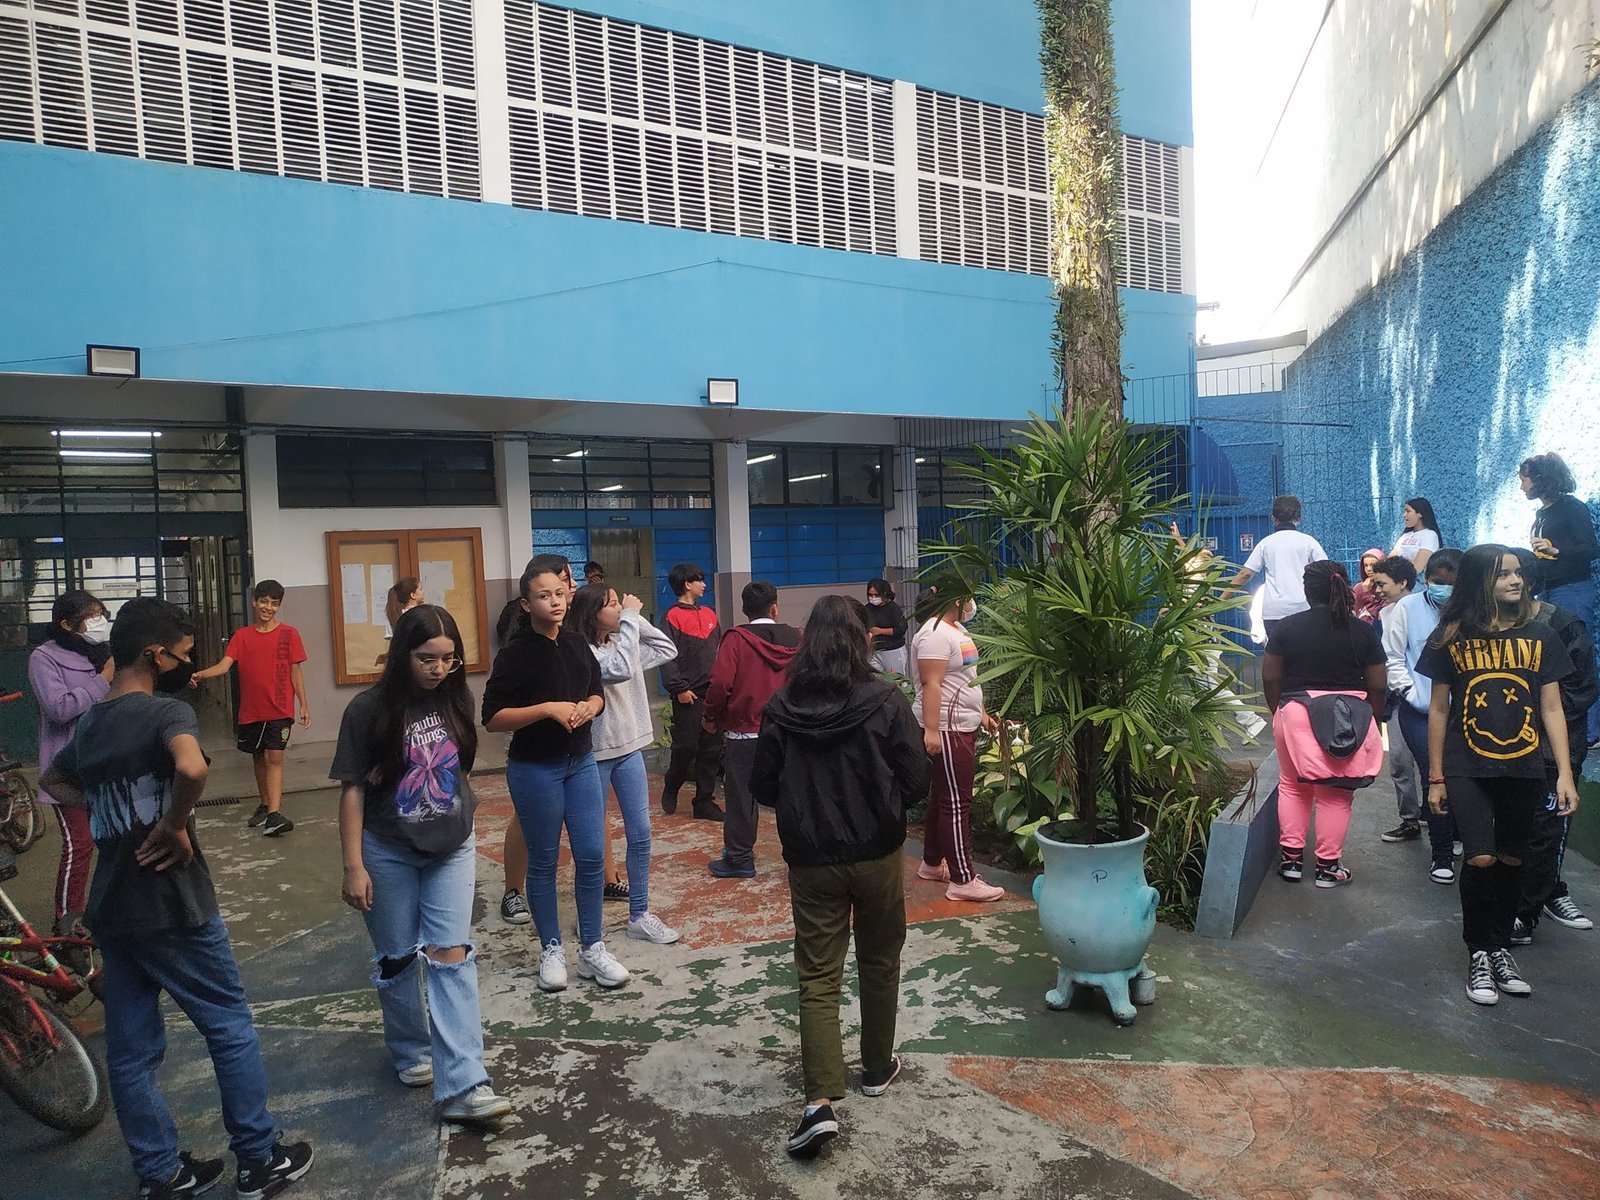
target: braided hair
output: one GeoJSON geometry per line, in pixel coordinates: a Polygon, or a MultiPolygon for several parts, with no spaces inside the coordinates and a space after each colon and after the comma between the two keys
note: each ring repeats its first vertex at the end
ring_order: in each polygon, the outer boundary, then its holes
{"type": "Polygon", "coordinates": [[[1303,580],[1306,597],[1311,606],[1321,605],[1329,608],[1334,628],[1346,628],[1354,611],[1355,600],[1345,567],[1341,564],[1330,560],[1321,560],[1310,563],[1304,570],[1303,580]]]}

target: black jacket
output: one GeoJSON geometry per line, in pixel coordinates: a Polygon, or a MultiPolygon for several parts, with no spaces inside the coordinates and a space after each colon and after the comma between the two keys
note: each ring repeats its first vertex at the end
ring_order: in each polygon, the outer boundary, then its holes
{"type": "Polygon", "coordinates": [[[910,704],[895,686],[875,680],[858,684],[846,700],[793,700],[785,687],[765,707],[750,788],[757,802],[774,809],[784,858],[791,866],[819,866],[867,861],[887,855],[903,845],[906,834],[906,807],[926,795],[931,767],[910,704]]]}
{"type": "MultiPolygon", "coordinates": [[[[1575,665],[1574,670],[1560,681],[1560,690],[1567,727],[1570,758],[1575,775],[1581,771],[1587,755],[1587,713],[1600,696],[1600,677],[1597,672],[1593,643],[1584,621],[1570,612],[1546,601],[1539,601],[1536,606],[1533,620],[1554,630],[1575,665]]],[[[1546,772],[1552,780],[1557,774],[1548,739],[1544,739],[1546,772]]]]}

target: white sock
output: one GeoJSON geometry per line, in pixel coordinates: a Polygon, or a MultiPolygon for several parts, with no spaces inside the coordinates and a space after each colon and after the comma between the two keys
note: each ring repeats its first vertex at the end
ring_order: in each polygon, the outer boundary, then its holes
{"type": "Polygon", "coordinates": [[[820,1110],[823,1106],[821,1105],[808,1104],[805,1108],[803,1116],[809,1116],[820,1110]]]}

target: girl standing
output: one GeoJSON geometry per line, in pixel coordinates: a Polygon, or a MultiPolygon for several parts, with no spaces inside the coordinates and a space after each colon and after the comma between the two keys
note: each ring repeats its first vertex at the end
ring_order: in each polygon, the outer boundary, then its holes
{"type": "MultiPolygon", "coordinates": [[[[1542,563],[1543,575],[1540,597],[1582,619],[1597,645],[1595,621],[1596,590],[1592,575],[1593,563],[1600,554],[1594,523],[1587,506],[1573,494],[1577,483],[1563,459],[1555,453],[1529,456],[1519,466],[1519,483],[1525,496],[1541,503],[1532,523],[1530,546],[1542,563]]],[[[1584,723],[1589,748],[1600,746],[1600,704],[1590,708],[1584,723]]]]}
{"type": "Polygon", "coordinates": [[[1383,606],[1383,600],[1374,589],[1371,578],[1376,567],[1386,557],[1381,549],[1374,546],[1361,554],[1358,566],[1360,581],[1353,587],[1354,601],[1354,614],[1361,620],[1370,625],[1377,621],[1383,606]]]}
{"type": "Polygon", "coordinates": [[[566,828],[574,864],[579,927],[578,975],[609,989],[623,986],[630,976],[601,940],[604,804],[599,775],[593,754],[591,721],[605,708],[599,664],[581,636],[562,627],[570,595],[558,567],[541,558],[531,561],[518,585],[530,621],[529,629],[516,635],[497,655],[483,696],[483,723],[490,732],[512,732],[506,778],[528,855],[526,892],[542,947],[537,985],[544,991],[561,991],[567,986],[567,969],[556,900],[555,880],[562,827],[566,828]]]}
{"type": "MultiPolygon", "coordinates": [[[[75,589],[59,596],[52,608],[49,639],[34,650],[28,660],[28,679],[40,712],[39,767],[41,777],[72,737],[79,717],[96,703],[107,698],[114,666],[109,646],[111,624],[105,606],[89,592],[75,589]]],[[[62,835],[62,850],[54,896],[56,930],[63,933],[63,917],[83,913],[94,846],[87,809],[59,805],[47,791],[40,789],[40,798],[55,811],[62,835]]]]}
{"type": "Polygon", "coordinates": [[[867,585],[868,626],[872,641],[872,663],[876,671],[907,675],[906,650],[907,619],[904,612],[896,602],[892,586],[885,579],[874,579],[867,585]]]}
{"type": "Polygon", "coordinates": [[[910,706],[895,685],[875,679],[869,662],[867,628],[852,597],[826,596],[815,606],[783,687],[766,706],[750,786],[757,802],[776,809],[777,827],[789,873],[799,994],[799,1022],[806,1105],[786,1148],[792,1156],[811,1157],[839,1132],[832,1104],[846,1094],[839,1017],[842,976],[853,926],[860,983],[862,1094],[881,1096],[901,1069],[895,1046],[901,951],[905,937],[905,902],[901,851],[906,835],[905,808],[919,799],[927,785],[929,766],[910,706]]]}
{"type": "Polygon", "coordinates": [[[1413,564],[1419,575],[1423,574],[1429,557],[1441,548],[1442,536],[1430,501],[1420,496],[1407,500],[1403,507],[1403,532],[1391,553],[1392,556],[1405,558],[1413,564]]]}
{"type": "Polygon", "coordinates": [[[444,1120],[475,1123],[509,1114],[511,1103],[493,1093],[484,1064],[476,962],[470,938],[475,880],[474,796],[469,780],[477,746],[460,634],[451,615],[440,607],[422,605],[401,613],[394,627],[390,655],[379,683],[353,699],[345,711],[330,776],[342,785],[339,821],[344,860],[343,900],[362,913],[376,954],[374,977],[383,1014],[386,1043],[400,1082],[411,1087],[431,1086],[444,1120]]]}
{"type": "Polygon", "coordinates": [[[654,740],[649,698],[643,672],[675,659],[678,651],[671,638],[642,619],[642,601],[632,594],[621,597],[604,583],[594,583],[577,590],[565,624],[580,635],[598,660],[606,705],[593,724],[594,752],[602,789],[611,788],[622,814],[627,844],[626,861],[630,912],[627,937],[667,945],[677,941],[680,935],[649,911],[649,873],[652,842],[649,809],[649,787],[643,752],[654,740]]]}
{"type": "Polygon", "coordinates": [[[1371,782],[1382,763],[1381,721],[1387,698],[1385,656],[1374,629],[1354,617],[1354,595],[1342,565],[1323,559],[1303,568],[1303,588],[1310,609],[1282,619],[1270,634],[1262,666],[1262,691],[1270,712],[1279,762],[1280,877],[1294,883],[1303,877],[1306,833],[1315,808],[1317,833],[1315,886],[1329,889],[1351,881],[1351,872],[1342,862],[1342,850],[1351,817],[1353,790],[1371,782]]]}
{"type": "Polygon", "coordinates": [[[972,599],[945,604],[936,593],[931,603],[939,607],[922,624],[909,645],[915,664],[915,712],[924,731],[925,750],[933,762],[933,783],[925,820],[923,862],[917,871],[920,879],[947,883],[947,899],[990,903],[1001,898],[1005,890],[981,880],[973,868],[970,851],[970,816],[976,760],[976,734],[979,727],[998,733],[998,722],[985,711],[982,689],[977,682],[979,652],[965,624],[977,611],[972,599]]]}
{"type": "Polygon", "coordinates": [[[425,596],[418,577],[406,576],[397,581],[388,592],[385,609],[386,620],[392,630],[403,613],[425,603],[425,596]]]}
{"type": "Polygon", "coordinates": [[[1546,745],[1557,775],[1554,787],[1558,816],[1569,816],[1578,806],[1559,682],[1573,667],[1557,633],[1534,620],[1534,606],[1515,553],[1493,544],[1474,546],[1463,555],[1453,591],[1440,614],[1440,623],[1418,661],[1416,671],[1432,680],[1428,728],[1430,808],[1454,814],[1465,857],[1459,884],[1465,939],[1469,952],[1466,992],[1475,1004],[1495,1005],[1501,993],[1524,996],[1532,992],[1509,952],[1530,833],[1546,795],[1546,745]]]}

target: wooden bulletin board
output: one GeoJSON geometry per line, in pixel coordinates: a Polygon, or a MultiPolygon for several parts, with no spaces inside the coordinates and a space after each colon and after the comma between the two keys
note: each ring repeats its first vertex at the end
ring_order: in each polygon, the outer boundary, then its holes
{"type": "Polygon", "coordinates": [[[448,609],[460,629],[468,672],[488,670],[487,605],[480,529],[478,528],[395,531],[342,531],[326,533],[330,605],[335,654],[335,678],[340,685],[376,682],[389,645],[385,610],[388,592],[396,580],[408,575],[419,577],[426,602],[448,609]]]}

